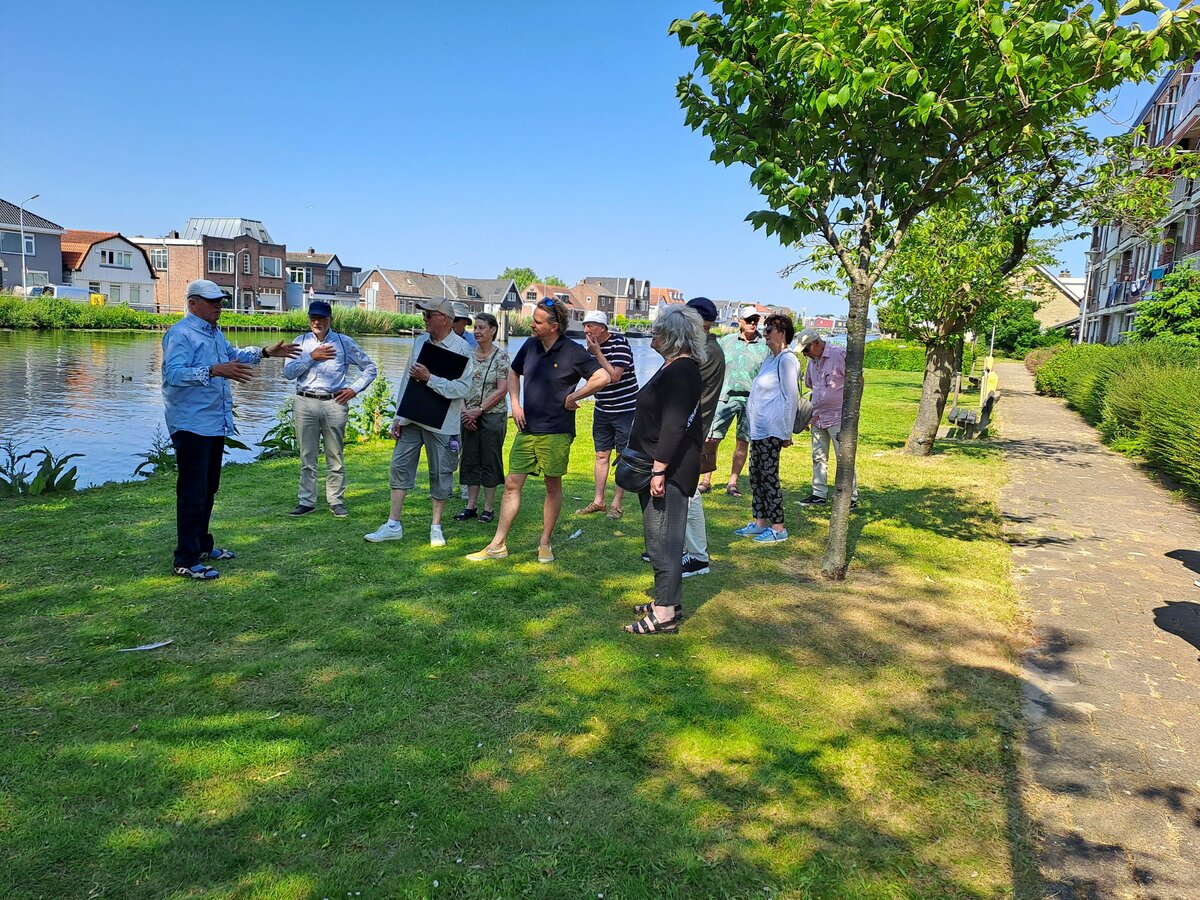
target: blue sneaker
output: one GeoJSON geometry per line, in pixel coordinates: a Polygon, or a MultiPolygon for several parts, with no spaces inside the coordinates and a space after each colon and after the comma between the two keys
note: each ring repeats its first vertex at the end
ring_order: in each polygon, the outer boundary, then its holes
{"type": "Polygon", "coordinates": [[[765,531],[772,530],[768,527],[764,526],[759,526],[753,522],[751,522],[741,528],[735,530],[735,535],[746,537],[753,537],[761,534],[765,531]]]}
{"type": "Polygon", "coordinates": [[[766,528],[754,538],[754,542],[763,543],[768,543],[781,542],[787,540],[789,536],[788,532],[786,528],[780,531],[776,531],[770,528],[766,528]]]}

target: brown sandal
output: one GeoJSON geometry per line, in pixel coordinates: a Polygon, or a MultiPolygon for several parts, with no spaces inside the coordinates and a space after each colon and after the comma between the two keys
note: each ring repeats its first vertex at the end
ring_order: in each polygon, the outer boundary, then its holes
{"type": "Polygon", "coordinates": [[[597,503],[593,501],[586,506],[577,510],[576,515],[588,515],[600,512],[604,512],[607,508],[607,504],[603,503],[597,503]]]}
{"type": "Polygon", "coordinates": [[[673,619],[667,622],[660,622],[651,610],[643,619],[626,626],[624,630],[628,633],[641,635],[660,634],[672,634],[678,632],[678,619],[673,619]]]}

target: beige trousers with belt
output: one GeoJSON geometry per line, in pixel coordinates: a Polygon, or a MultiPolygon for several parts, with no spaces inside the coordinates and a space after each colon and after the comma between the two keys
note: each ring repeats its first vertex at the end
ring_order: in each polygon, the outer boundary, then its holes
{"type": "Polygon", "coordinates": [[[343,450],[348,411],[348,405],[332,400],[322,400],[296,395],[293,400],[294,419],[301,464],[298,503],[304,506],[316,506],[318,455],[323,440],[327,467],[326,488],[327,503],[331,506],[344,503],[345,477],[343,462],[343,450]]]}

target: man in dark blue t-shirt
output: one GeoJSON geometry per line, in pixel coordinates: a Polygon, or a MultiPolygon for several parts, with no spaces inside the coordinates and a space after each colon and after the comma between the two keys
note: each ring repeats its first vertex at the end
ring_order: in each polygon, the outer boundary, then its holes
{"type": "Polygon", "coordinates": [[[537,305],[531,323],[532,337],[524,343],[511,363],[508,380],[512,416],[519,430],[512,447],[496,535],[486,548],[466,558],[475,561],[507,558],[506,539],[520,507],[522,489],[530,474],[544,476],[546,487],[542,531],[537,560],[543,564],[555,561],[550,540],[562,507],[562,478],[568,467],[571,444],[575,435],[575,415],[579,400],[596,393],[609,383],[609,376],[586,349],[565,336],[568,321],[567,310],[560,300],[547,299],[537,305]],[[522,379],[524,383],[524,402],[521,398],[522,379]],[[577,387],[581,379],[587,379],[583,387],[577,387]]]}

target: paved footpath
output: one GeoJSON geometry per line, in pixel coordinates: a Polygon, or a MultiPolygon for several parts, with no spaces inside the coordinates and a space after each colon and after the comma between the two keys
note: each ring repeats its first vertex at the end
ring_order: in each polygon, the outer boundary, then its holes
{"type": "Polygon", "coordinates": [[[1046,898],[1200,898],[1200,587],[1200,514],[1157,484],[1134,463],[1102,446],[1095,431],[1060,401],[1035,395],[1032,378],[1020,363],[1002,366],[999,444],[1006,450],[1009,480],[1000,505],[1014,552],[1014,574],[1029,615],[1034,645],[1023,658],[1024,709],[1029,729],[1024,750],[1023,814],[1035,828],[1046,898]]]}

